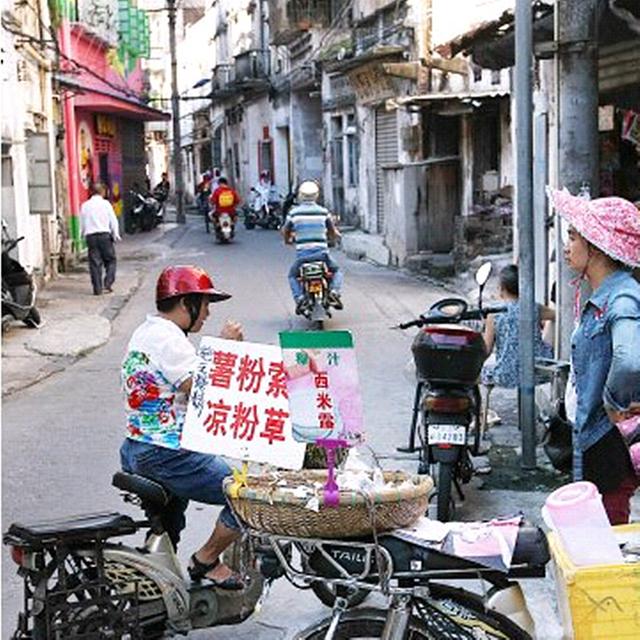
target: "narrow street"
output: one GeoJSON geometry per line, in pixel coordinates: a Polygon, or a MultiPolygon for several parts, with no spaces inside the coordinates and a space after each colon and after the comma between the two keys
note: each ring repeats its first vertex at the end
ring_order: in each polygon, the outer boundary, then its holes
{"type": "MultiPolygon", "coordinates": [[[[218,285],[235,294],[229,302],[211,307],[212,313],[203,333],[215,334],[225,319],[234,317],[244,323],[246,340],[276,344],[279,330],[306,328],[306,322],[294,315],[285,275],[293,254],[276,232],[240,229],[233,245],[216,245],[211,236],[205,235],[197,219],[190,217],[187,232],[171,247],[167,239],[161,239],[161,257],[149,262],[140,288],[113,323],[110,341],[66,370],[30,388],[9,396],[3,406],[3,527],[16,520],[34,520],[115,509],[135,514],[131,507],[122,503],[117,491],[110,486],[111,474],[119,467],[118,450],[123,434],[123,413],[119,388],[119,365],[130,333],[153,307],[155,278],[163,266],[170,263],[199,263],[211,271],[218,285]]],[[[398,457],[394,448],[406,442],[413,392],[412,384],[403,372],[410,354],[411,335],[388,328],[399,320],[409,318],[443,295],[444,291],[399,272],[349,260],[335,252],[345,272],[345,310],[328,323],[327,328],[348,329],[354,332],[365,411],[368,444],[382,459],[383,467],[415,471],[416,463],[411,457],[398,457]]],[[[262,612],[234,630],[234,638],[283,639],[329,612],[311,593],[294,589],[285,581],[277,582],[262,612]],[[292,620],[282,620],[282,611],[287,611],[292,620]]],[[[542,494],[507,491],[482,491],[471,489],[457,516],[463,520],[523,510],[536,521],[542,494]]],[[[179,554],[184,563],[208,533],[216,510],[191,504],[188,519],[189,524],[179,554]]],[[[7,553],[3,553],[3,637],[9,636],[20,600],[19,582],[7,553]]],[[[226,638],[229,630],[223,628],[194,633],[193,638],[226,638]]]]}

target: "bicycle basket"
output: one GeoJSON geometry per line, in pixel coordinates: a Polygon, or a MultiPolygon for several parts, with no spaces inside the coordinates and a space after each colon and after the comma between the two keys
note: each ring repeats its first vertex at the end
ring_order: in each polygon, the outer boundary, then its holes
{"type": "Polygon", "coordinates": [[[336,508],[323,505],[323,491],[327,475],[325,470],[302,470],[294,472],[282,472],[275,476],[249,476],[245,487],[239,489],[237,498],[228,494],[234,479],[228,477],[225,483],[225,492],[237,516],[252,529],[282,535],[329,538],[350,538],[372,535],[374,525],[377,533],[409,526],[425,514],[433,482],[429,476],[411,476],[403,472],[384,472],[385,482],[391,484],[369,496],[350,490],[340,490],[340,503],[336,508]],[[291,489],[297,485],[314,486],[313,495],[302,496],[291,489]],[[310,500],[318,505],[317,510],[308,507],[310,500]],[[283,480],[288,484],[285,488],[279,485],[283,480]]]}

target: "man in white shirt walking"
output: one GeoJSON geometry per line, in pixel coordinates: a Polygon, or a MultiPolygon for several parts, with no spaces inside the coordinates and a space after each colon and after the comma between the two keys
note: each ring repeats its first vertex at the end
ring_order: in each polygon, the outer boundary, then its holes
{"type": "Polygon", "coordinates": [[[92,189],[92,196],[82,204],[80,211],[80,218],[81,232],[85,239],[88,247],[89,266],[94,295],[101,295],[103,290],[110,293],[114,284],[116,272],[116,258],[114,242],[121,240],[119,232],[117,219],[111,203],[105,198],[106,192],[105,185],[96,182],[92,189]],[[105,271],[103,280],[103,266],[105,271]]]}

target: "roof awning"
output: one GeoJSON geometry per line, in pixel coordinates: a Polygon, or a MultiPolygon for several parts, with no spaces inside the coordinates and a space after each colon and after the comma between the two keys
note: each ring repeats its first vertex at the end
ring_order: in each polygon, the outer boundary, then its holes
{"type": "Polygon", "coordinates": [[[159,121],[171,119],[171,114],[150,107],[144,103],[124,95],[87,87],[67,76],[61,74],[57,76],[61,83],[77,92],[74,97],[74,108],[84,108],[103,113],[108,113],[130,119],[145,121],[159,121]]]}
{"type": "Polygon", "coordinates": [[[505,90],[487,90],[473,92],[469,91],[459,92],[448,92],[432,93],[404,96],[400,96],[389,99],[386,102],[387,109],[395,108],[406,105],[424,103],[435,101],[454,100],[463,102],[467,102],[473,105],[474,100],[482,101],[488,99],[504,97],[509,95],[509,91],[505,90]]]}

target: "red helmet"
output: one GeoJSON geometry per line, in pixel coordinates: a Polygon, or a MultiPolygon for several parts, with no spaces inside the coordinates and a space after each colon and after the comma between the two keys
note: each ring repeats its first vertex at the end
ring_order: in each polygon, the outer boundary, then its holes
{"type": "Polygon", "coordinates": [[[204,269],[196,266],[188,266],[177,265],[167,267],[163,270],[158,279],[156,289],[156,302],[177,296],[193,293],[207,294],[212,302],[222,301],[230,298],[231,295],[223,291],[216,289],[211,278],[204,269]]]}

